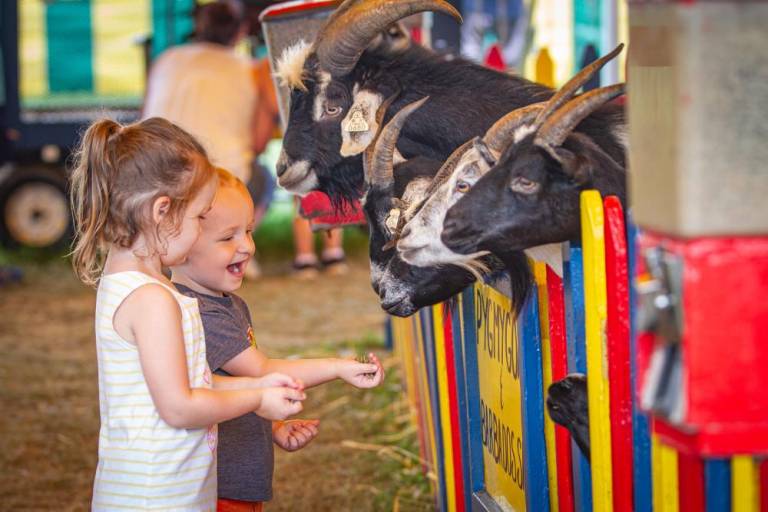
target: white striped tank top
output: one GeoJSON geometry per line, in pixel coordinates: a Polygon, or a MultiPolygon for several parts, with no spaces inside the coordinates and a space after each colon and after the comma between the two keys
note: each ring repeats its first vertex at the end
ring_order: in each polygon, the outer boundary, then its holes
{"type": "Polygon", "coordinates": [[[129,294],[141,286],[151,283],[159,284],[167,288],[177,300],[182,314],[185,349],[190,387],[211,388],[211,374],[206,359],[203,329],[196,299],[184,296],[160,281],[141,272],[129,271],[102,276],[97,293],[95,329],[98,362],[100,417],[99,453],[92,503],[92,510],[143,510],[214,511],[216,507],[216,454],[217,432],[215,424],[207,429],[180,429],[172,427],[163,421],[154,405],[142,372],[137,347],[120,336],[113,327],[113,317],[117,309],[129,294]]]}

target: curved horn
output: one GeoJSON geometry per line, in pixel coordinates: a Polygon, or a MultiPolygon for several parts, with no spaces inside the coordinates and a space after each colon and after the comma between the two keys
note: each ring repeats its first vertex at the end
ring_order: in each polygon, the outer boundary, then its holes
{"type": "Polygon", "coordinates": [[[537,127],[542,125],[546,119],[571,99],[578,90],[598,71],[607,63],[618,55],[624,49],[624,44],[620,43],[613,51],[589,64],[582,69],[556,92],[550,99],[546,108],[541,111],[535,123],[537,127]]]}
{"type": "Polygon", "coordinates": [[[538,131],[533,143],[544,149],[557,160],[561,161],[554,149],[560,146],[577,125],[584,119],[607,102],[624,93],[626,84],[618,84],[592,90],[579,96],[571,101],[548,118],[538,131]]]}
{"type": "Polygon", "coordinates": [[[461,145],[453,151],[439,169],[433,178],[424,194],[424,201],[432,195],[442,183],[444,183],[452,174],[462,157],[473,145],[475,138],[473,138],[461,145]]]}
{"type": "Polygon", "coordinates": [[[375,185],[383,188],[389,186],[393,181],[393,159],[396,143],[402,128],[407,118],[425,102],[429,99],[429,95],[420,100],[410,103],[397,112],[382,130],[374,144],[374,149],[371,156],[369,177],[371,185],[375,185]]]}
{"type": "Polygon", "coordinates": [[[522,126],[530,123],[535,120],[542,109],[546,106],[547,102],[541,102],[517,109],[507,114],[498,120],[488,129],[483,137],[483,141],[495,152],[501,153],[505,147],[509,144],[516,130],[522,126]]]}
{"type": "Polygon", "coordinates": [[[377,131],[372,141],[365,149],[363,155],[363,162],[364,174],[366,182],[370,182],[370,172],[372,164],[372,160],[377,141],[384,127],[382,122],[387,110],[400,94],[401,90],[398,89],[396,92],[384,100],[377,110],[375,116],[377,131]]]}
{"type": "Polygon", "coordinates": [[[453,17],[458,21],[462,21],[460,13],[445,0],[365,0],[356,2],[348,0],[338,8],[344,12],[335,12],[321,31],[316,41],[316,54],[321,67],[333,76],[345,76],[354,68],[360,56],[376,35],[392,23],[410,15],[426,11],[442,12],[453,17]]]}

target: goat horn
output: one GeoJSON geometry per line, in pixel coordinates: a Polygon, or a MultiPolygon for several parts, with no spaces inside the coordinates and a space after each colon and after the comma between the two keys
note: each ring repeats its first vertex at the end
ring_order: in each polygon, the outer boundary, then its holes
{"type": "Polygon", "coordinates": [[[500,154],[506,145],[510,142],[516,130],[520,127],[530,123],[535,120],[542,109],[546,106],[547,102],[541,102],[517,109],[507,114],[495,122],[487,131],[483,137],[483,141],[487,144],[490,149],[500,154]]]}
{"type": "Polygon", "coordinates": [[[370,177],[375,147],[383,128],[382,122],[388,109],[394,101],[400,94],[401,91],[399,88],[396,92],[384,100],[377,110],[375,116],[377,131],[372,141],[365,149],[363,155],[363,162],[364,174],[366,182],[370,184],[370,177]]]}
{"type": "Polygon", "coordinates": [[[453,151],[439,169],[433,178],[424,195],[425,198],[430,197],[437,189],[444,182],[450,177],[464,154],[473,146],[474,138],[464,143],[453,151]]]}
{"type": "Polygon", "coordinates": [[[557,160],[561,161],[554,149],[560,146],[579,123],[607,102],[624,93],[626,85],[622,83],[592,90],[582,94],[571,101],[548,118],[538,131],[533,143],[544,149],[557,160]]]}
{"type": "Polygon", "coordinates": [[[546,120],[546,119],[571,99],[578,90],[587,82],[607,63],[617,56],[624,49],[624,44],[620,43],[613,51],[587,65],[582,69],[556,92],[549,100],[547,106],[539,114],[535,123],[537,127],[541,126],[546,120]]]}
{"type": "Polygon", "coordinates": [[[375,146],[371,156],[371,161],[369,177],[371,185],[375,185],[382,188],[391,185],[394,179],[393,172],[393,159],[396,143],[402,128],[407,118],[425,102],[429,99],[429,95],[419,100],[411,103],[400,109],[381,131],[374,145],[375,146]]]}
{"type": "Polygon", "coordinates": [[[445,0],[364,0],[356,2],[348,0],[338,8],[344,12],[335,12],[323,28],[315,42],[315,50],[321,67],[335,77],[347,75],[355,66],[364,50],[381,31],[391,24],[410,15],[426,11],[434,11],[448,14],[461,23],[462,18],[459,12],[445,0]]]}

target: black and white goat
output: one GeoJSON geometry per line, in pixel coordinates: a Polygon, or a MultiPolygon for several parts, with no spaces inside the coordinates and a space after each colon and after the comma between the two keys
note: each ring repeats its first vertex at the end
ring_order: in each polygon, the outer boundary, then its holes
{"type": "Polygon", "coordinates": [[[615,195],[625,202],[626,174],[624,166],[609,155],[588,135],[573,131],[580,121],[601,106],[624,92],[624,84],[619,84],[583,93],[556,110],[547,108],[534,123],[529,134],[510,145],[487,173],[446,212],[440,241],[451,251],[468,256],[483,250],[499,254],[580,239],[580,194],[583,190],[596,189],[603,195],[615,195]]]}
{"type": "MultiPolygon", "coordinates": [[[[406,119],[425,103],[426,98],[405,106],[380,130],[375,142],[368,147],[364,155],[366,193],[363,199],[363,209],[368,222],[370,237],[369,243],[372,286],[381,299],[382,308],[395,316],[409,316],[420,308],[444,301],[461,291],[476,278],[471,269],[450,269],[443,267],[417,267],[405,263],[392,248],[392,234],[397,231],[400,219],[405,217],[409,208],[421,202],[425,196],[440,165],[439,161],[418,157],[394,164],[395,144],[406,119]]],[[[487,269],[496,270],[501,269],[501,261],[488,257],[482,263],[487,269]]],[[[379,123],[390,101],[389,99],[378,110],[379,123]]]]}
{"type": "MultiPolygon", "coordinates": [[[[444,220],[449,209],[468,193],[475,183],[491,170],[507,147],[518,143],[535,131],[536,123],[568,102],[578,89],[622,50],[622,46],[585,67],[570,80],[548,101],[531,105],[512,111],[495,123],[482,138],[476,138],[456,152],[434,179],[437,185],[432,187],[434,192],[412,216],[400,234],[397,248],[405,262],[420,266],[429,266],[443,264],[464,264],[486,251],[460,254],[448,248],[441,240],[444,220]]],[[[558,274],[562,274],[559,258],[546,258],[548,251],[538,247],[531,256],[545,259],[558,274]]],[[[506,251],[496,255],[503,258],[510,253],[506,251]]],[[[556,252],[558,257],[561,249],[557,247],[556,252]]],[[[545,230],[547,226],[537,226],[545,230]]]]}
{"type": "MultiPolygon", "coordinates": [[[[444,13],[460,20],[459,12],[444,0],[347,0],[331,16],[311,46],[305,43],[286,50],[278,66],[277,74],[291,90],[289,119],[277,168],[280,185],[292,192],[302,195],[312,190],[323,190],[336,203],[359,198],[363,191],[362,153],[372,139],[376,129],[375,112],[384,100],[397,90],[403,91],[393,106],[394,111],[419,98],[430,96],[430,102],[413,114],[397,143],[397,148],[405,159],[419,156],[444,161],[453,150],[472,137],[483,134],[502,113],[549,98],[553,93],[550,89],[518,77],[491,70],[462,59],[443,56],[411,43],[395,22],[409,15],[428,10],[444,13]]],[[[588,134],[607,152],[623,162],[622,132],[605,131],[606,122],[623,118],[622,109],[607,108],[581,125],[578,129],[588,134]]]]}

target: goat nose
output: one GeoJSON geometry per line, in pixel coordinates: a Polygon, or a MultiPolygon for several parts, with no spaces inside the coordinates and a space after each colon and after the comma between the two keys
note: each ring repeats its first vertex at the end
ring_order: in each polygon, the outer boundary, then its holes
{"type": "Polygon", "coordinates": [[[289,166],[289,158],[286,153],[284,149],[280,152],[280,155],[276,164],[276,173],[278,177],[282,176],[285,173],[289,166]]]}

